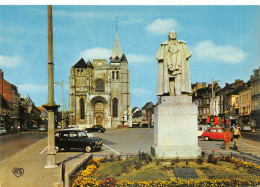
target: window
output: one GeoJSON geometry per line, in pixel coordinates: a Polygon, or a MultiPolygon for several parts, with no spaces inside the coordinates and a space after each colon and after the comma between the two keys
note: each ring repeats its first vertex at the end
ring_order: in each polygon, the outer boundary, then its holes
{"type": "Polygon", "coordinates": [[[96,85],[95,90],[97,92],[104,92],[105,91],[104,82],[102,79],[97,79],[96,82],[95,87],[96,85]]]}
{"type": "Polygon", "coordinates": [[[61,134],[61,137],[64,138],[68,138],[69,136],[69,134],[67,133],[61,134]]]}
{"type": "Polygon", "coordinates": [[[119,71],[116,71],[116,78],[118,81],[119,77],[119,71]]]}
{"type": "Polygon", "coordinates": [[[84,100],[82,97],[80,100],[80,115],[81,119],[84,119],[85,115],[84,117],[84,100]]]}
{"type": "Polygon", "coordinates": [[[115,71],[112,71],[112,79],[115,79],[115,71]]]}
{"type": "Polygon", "coordinates": [[[76,132],[70,132],[69,136],[70,134],[70,138],[77,138],[78,136],[76,132]]]}
{"type": "Polygon", "coordinates": [[[118,100],[119,99],[115,98],[113,100],[113,107],[112,105],[113,109],[113,117],[118,117],[118,100]]]}

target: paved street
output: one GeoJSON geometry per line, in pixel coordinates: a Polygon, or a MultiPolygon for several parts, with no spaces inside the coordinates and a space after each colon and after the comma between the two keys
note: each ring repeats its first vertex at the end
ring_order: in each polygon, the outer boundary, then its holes
{"type": "MultiPolygon", "coordinates": [[[[104,133],[95,133],[97,137],[101,137],[104,141],[104,145],[102,151],[94,153],[94,155],[107,155],[111,153],[115,154],[124,153],[137,153],[139,150],[150,153],[151,151],[151,146],[153,143],[153,133],[154,129],[140,129],[136,129],[122,130],[108,130],[104,133]]],[[[238,146],[238,151],[232,151],[233,143],[231,141],[230,150],[225,150],[225,147],[223,145],[223,141],[219,140],[211,141],[205,141],[201,138],[199,138],[199,146],[204,150],[211,152],[211,150],[215,150],[216,152],[229,153],[231,152],[240,154],[239,153],[243,152],[251,156],[260,158],[260,145],[259,138],[254,139],[259,141],[253,141],[245,138],[239,139],[238,146]]],[[[253,136],[257,137],[256,135],[253,136]]]]}
{"type": "MultiPolygon", "coordinates": [[[[119,153],[130,154],[128,153],[134,154],[138,152],[139,150],[144,152],[151,153],[151,146],[153,143],[153,137],[154,129],[142,128],[134,128],[132,129],[113,130],[107,129],[106,133],[93,133],[98,137],[102,138],[104,141],[104,145],[101,151],[95,152],[94,151],[94,155],[98,156],[102,156],[112,154],[121,154],[119,153]]],[[[243,152],[254,157],[260,157],[260,144],[259,140],[260,134],[258,133],[243,133],[243,138],[239,140],[238,147],[238,151],[232,151],[233,143],[231,141],[231,149],[227,151],[223,145],[223,141],[205,141],[201,138],[199,138],[199,146],[204,150],[211,152],[211,150],[216,150],[216,152],[228,153],[230,152],[239,153],[243,152]]],[[[3,136],[0,136],[1,145],[0,150],[2,160],[12,155],[28,146],[41,139],[47,136],[47,133],[29,132],[24,132],[20,134],[11,134],[3,136]]],[[[67,155],[77,152],[82,152],[82,150],[73,149],[69,152],[62,151],[57,154],[67,155]]],[[[46,153],[46,145],[42,145],[41,150],[42,153],[46,153]]]]}
{"type": "Polygon", "coordinates": [[[0,150],[0,161],[6,158],[11,156],[25,148],[39,140],[47,136],[47,133],[41,133],[34,131],[28,131],[18,134],[9,134],[0,136],[0,145],[1,143],[0,150]]]}

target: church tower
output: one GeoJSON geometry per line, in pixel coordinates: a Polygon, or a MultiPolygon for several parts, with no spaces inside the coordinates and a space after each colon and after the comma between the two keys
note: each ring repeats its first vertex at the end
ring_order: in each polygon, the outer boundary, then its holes
{"type": "Polygon", "coordinates": [[[70,74],[70,106],[69,113],[70,125],[75,125],[82,129],[96,125],[101,125],[106,128],[115,128],[121,125],[125,125],[132,126],[132,117],[130,103],[130,95],[128,62],[126,57],[121,50],[117,31],[112,55],[108,65],[106,59],[93,59],[92,64],[90,60],[86,63],[82,57],[71,69],[70,74]]]}

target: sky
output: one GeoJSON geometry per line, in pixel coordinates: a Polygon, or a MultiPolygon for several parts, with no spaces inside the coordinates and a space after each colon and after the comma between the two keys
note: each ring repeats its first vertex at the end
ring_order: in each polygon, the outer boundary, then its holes
{"type": "MultiPolygon", "coordinates": [[[[260,67],[260,23],[260,6],[232,5],[219,6],[171,5],[164,6],[152,5],[137,6],[129,5],[102,5],[98,6],[88,5],[53,5],[53,25],[54,81],[59,82],[64,81],[64,95],[67,111],[69,107],[69,83],[70,69],[81,58],[92,61],[96,58],[103,58],[108,60],[112,53],[116,32],[116,17],[119,17],[117,25],[119,40],[122,52],[126,54],[130,76],[130,93],[131,107],[141,107],[147,102],[157,103],[156,91],[158,62],[154,57],[161,43],[168,39],[168,32],[174,29],[177,33],[177,39],[185,41],[193,56],[189,59],[191,79],[191,83],[202,82],[211,83],[212,79],[221,81],[220,86],[223,87],[227,83],[232,83],[237,79],[248,81],[254,70],[260,67]]],[[[4,79],[17,86],[19,93],[24,97],[29,95],[37,107],[48,102],[47,64],[48,60],[47,47],[47,5],[0,5],[0,68],[4,73],[4,79]]],[[[61,105],[62,97],[61,87],[58,85],[54,87],[55,97],[55,103],[61,105]]]]}

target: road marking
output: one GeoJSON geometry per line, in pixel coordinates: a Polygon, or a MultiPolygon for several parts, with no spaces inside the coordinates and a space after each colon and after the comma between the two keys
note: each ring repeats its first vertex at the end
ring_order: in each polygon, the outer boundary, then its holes
{"type": "Polygon", "coordinates": [[[108,148],[118,154],[121,154],[115,150],[104,144],[102,145],[108,148]]]}
{"type": "Polygon", "coordinates": [[[48,147],[48,146],[43,150],[42,151],[40,154],[42,154],[48,147]]]}
{"type": "Polygon", "coordinates": [[[249,146],[259,149],[260,149],[259,147],[253,146],[249,144],[245,143],[241,141],[239,142],[249,146]]]}

